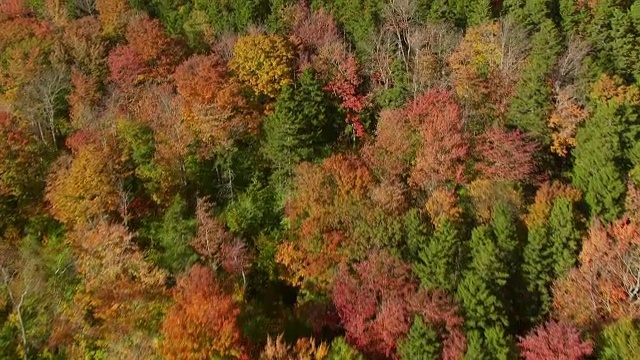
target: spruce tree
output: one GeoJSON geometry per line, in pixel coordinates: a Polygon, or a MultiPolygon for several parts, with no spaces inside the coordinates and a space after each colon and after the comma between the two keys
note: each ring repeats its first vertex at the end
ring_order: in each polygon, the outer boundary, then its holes
{"type": "Polygon", "coordinates": [[[186,203],[178,194],[167,209],[162,221],[153,225],[150,236],[153,242],[157,244],[157,249],[152,252],[152,258],[160,266],[171,271],[173,274],[178,274],[184,271],[194,264],[198,257],[194,250],[189,244],[196,231],[196,220],[185,217],[186,203]]]}
{"type": "Polygon", "coordinates": [[[578,248],[580,239],[580,233],[577,227],[578,226],[573,204],[570,200],[564,198],[560,198],[555,201],[549,216],[548,224],[551,245],[551,249],[554,277],[558,278],[563,276],[576,264],[578,248]]]}
{"type": "Polygon", "coordinates": [[[501,202],[494,207],[491,224],[495,237],[497,245],[502,257],[509,269],[513,269],[517,261],[515,257],[516,255],[518,244],[518,235],[515,220],[507,206],[501,202]]]}
{"type": "Polygon", "coordinates": [[[296,164],[302,161],[309,160],[318,156],[326,140],[329,113],[325,96],[321,86],[315,79],[311,70],[306,70],[300,77],[296,87],[285,86],[276,102],[274,113],[267,117],[264,124],[264,153],[273,164],[275,168],[285,173],[290,173],[296,164]]]}
{"type": "Polygon", "coordinates": [[[435,360],[439,359],[442,351],[442,344],[438,332],[432,325],[424,323],[423,319],[419,316],[415,316],[413,323],[407,337],[398,343],[398,353],[401,360],[435,360]]]}
{"type": "Polygon", "coordinates": [[[461,243],[459,234],[454,224],[447,220],[444,220],[428,241],[424,242],[419,245],[418,258],[413,267],[414,272],[421,281],[422,286],[431,289],[445,289],[450,291],[454,290],[457,284],[460,261],[461,243]]]}
{"type": "Polygon", "coordinates": [[[625,187],[623,170],[619,166],[624,157],[621,141],[621,134],[624,130],[616,110],[617,107],[610,104],[600,104],[593,115],[577,133],[577,145],[573,153],[575,159],[573,170],[573,182],[576,187],[583,191],[592,216],[601,216],[606,220],[612,220],[618,217],[623,211],[625,187]]]}
{"type": "Polygon", "coordinates": [[[548,312],[551,302],[551,295],[549,287],[553,279],[553,264],[551,250],[552,246],[546,225],[542,224],[530,230],[528,234],[528,242],[524,249],[522,269],[523,276],[528,294],[529,303],[528,308],[527,315],[531,323],[536,323],[544,315],[548,312]]]}
{"type": "Polygon", "coordinates": [[[507,121],[510,125],[530,134],[535,140],[540,141],[546,148],[551,142],[550,131],[546,121],[552,109],[551,90],[547,84],[547,80],[555,64],[561,49],[559,34],[553,22],[546,19],[540,26],[540,30],[532,37],[532,49],[528,59],[528,63],[522,74],[522,78],[517,85],[515,93],[510,105],[507,121]]]}

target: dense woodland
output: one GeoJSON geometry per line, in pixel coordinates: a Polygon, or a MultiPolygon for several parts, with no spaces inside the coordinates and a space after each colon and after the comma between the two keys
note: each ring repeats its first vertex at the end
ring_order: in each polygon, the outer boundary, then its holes
{"type": "Polygon", "coordinates": [[[640,0],[0,0],[0,359],[191,359],[328,360],[638,359],[640,352],[640,0]]]}

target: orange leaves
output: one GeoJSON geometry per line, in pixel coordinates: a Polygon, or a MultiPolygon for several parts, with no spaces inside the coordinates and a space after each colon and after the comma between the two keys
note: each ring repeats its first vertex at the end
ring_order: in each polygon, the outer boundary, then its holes
{"type": "Polygon", "coordinates": [[[412,156],[414,139],[412,129],[404,115],[402,110],[397,110],[383,109],[380,113],[376,130],[375,138],[372,142],[365,144],[362,150],[362,155],[370,167],[382,177],[387,178],[399,177],[406,173],[410,166],[410,160],[412,156]]]}
{"type": "Polygon", "coordinates": [[[569,150],[577,145],[577,141],[575,137],[577,131],[578,125],[584,121],[587,117],[588,113],[585,109],[575,102],[575,100],[570,98],[567,90],[559,92],[556,96],[556,101],[554,110],[548,122],[549,127],[553,130],[552,135],[552,140],[551,151],[561,156],[567,156],[569,150]]]}
{"type": "Polygon", "coordinates": [[[454,191],[443,188],[439,188],[433,192],[433,193],[425,205],[425,209],[429,215],[432,222],[435,226],[439,226],[445,219],[454,222],[459,220],[462,214],[462,210],[458,205],[458,199],[454,191]]]}
{"type": "Polygon", "coordinates": [[[313,338],[302,338],[298,339],[294,347],[292,347],[284,342],[282,334],[274,340],[268,337],[266,345],[260,356],[259,360],[320,360],[325,359],[329,352],[329,347],[323,342],[317,344],[313,338]]]}
{"type": "Polygon", "coordinates": [[[102,26],[104,33],[108,36],[116,36],[120,34],[124,26],[126,20],[125,15],[129,9],[128,2],[125,0],[96,0],[96,8],[99,14],[98,18],[102,26]]]}
{"type": "Polygon", "coordinates": [[[252,130],[256,126],[253,124],[254,116],[249,111],[245,100],[240,93],[240,86],[234,79],[229,76],[226,65],[219,56],[214,54],[207,56],[196,55],[190,58],[177,67],[173,76],[175,80],[178,93],[184,100],[183,107],[183,115],[188,126],[195,133],[198,138],[210,147],[226,146],[237,135],[248,129],[252,130]]]}
{"type": "Polygon", "coordinates": [[[132,241],[133,235],[122,225],[110,224],[104,221],[100,221],[94,226],[81,225],[68,236],[77,258],[76,266],[83,279],[83,286],[75,298],[75,303],[81,307],[73,317],[80,322],[86,321],[80,314],[90,313],[98,322],[85,325],[89,331],[82,335],[102,338],[108,344],[121,340],[145,322],[163,299],[166,274],[145,261],[143,254],[139,251],[132,241]]]}
{"type": "Polygon", "coordinates": [[[611,76],[607,74],[603,74],[592,86],[591,97],[600,101],[606,102],[610,101],[617,104],[627,103],[631,105],[636,105],[640,104],[640,89],[636,86],[632,85],[630,86],[624,85],[624,80],[617,76],[611,76]]]}
{"type": "Polygon", "coordinates": [[[203,360],[220,357],[225,358],[243,358],[243,350],[236,320],[240,310],[231,295],[226,294],[222,286],[218,283],[212,270],[196,264],[184,277],[179,280],[177,289],[174,297],[176,302],[168,312],[162,325],[162,332],[164,339],[160,349],[167,360],[203,360]]]}
{"type": "Polygon", "coordinates": [[[551,210],[556,199],[563,198],[575,202],[581,201],[582,193],[578,190],[569,185],[566,185],[556,181],[552,183],[546,182],[538,189],[535,196],[534,203],[530,206],[529,211],[524,220],[530,230],[547,222],[551,210]]]}
{"type": "Polygon", "coordinates": [[[598,222],[594,222],[590,229],[588,237],[584,241],[580,258],[580,266],[571,270],[568,276],[557,283],[554,289],[554,304],[559,315],[570,319],[582,325],[589,326],[601,321],[617,320],[623,317],[640,315],[640,306],[637,300],[640,290],[640,228],[634,223],[625,218],[617,221],[606,227],[598,222]],[[585,301],[575,301],[581,297],[585,301]]]}

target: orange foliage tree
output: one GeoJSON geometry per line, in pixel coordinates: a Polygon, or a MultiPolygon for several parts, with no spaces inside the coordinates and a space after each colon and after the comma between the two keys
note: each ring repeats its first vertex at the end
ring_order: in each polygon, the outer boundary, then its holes
{"type": "Polygon", "coordinates": [[[218,358],[233,358],[244,359],[245,356],[236,319],[240,311],[238,306],[231,295],[226,294],[220,284],[216,281],[214,273],[210,268],[199,265],[195,265],[184,277],[180,279],[174,295],[175,303],[168,312],[162,325],[162,334],[164,338],[161,348],[163,356],[169,360],[192,360],[218,358]]]}
{"type": "Polygon", "coordinates": [[[580,266],[571,270],[568,275],[557,283],[554,287],[554,305],[558,316],[572,320],[578,324],[587,326],[596,324],[602,321],[611,321],[626,317],[640,315],[640,248],[640,229],[638,225],[625,218],[614,222],[607,227],[596,220],[591,226],[588,236],[584,241],[580,257],[580,266]]]}
{"type": "Polygon", "coordinates": [[[129,359],[152,356],[154,352],[153,345],[153,334],[156,330],[167,298],[165,292],[166,273],[150,264],[144,259],[144,255],[133,242],[133,235],[122,225],[100,221],[93,225],[81,225],[71,232],[68,239],[76,256],[76,266],[81,278],[81,284],[78,291],[74,296],[73,305],[60,315],[59,323],[49,341],[59,340],[61,345],[71,345],[71,353],[82,352],[84,347],[91,342],[104,347],[107,356],[129,359]],[[142,332],[141,342],[132,346],[128,341],[142,332]],[[80,334],[75,339],[65,336],[65,332],[80,334]],[[122,355],[133,351],[139,355],[122,355]]]}
{"type": "Polygon", "coordinates": [[[249,111],[247,102],[241,94],[239,84],[229,74],[226,65],[219,56],[213,54],[208,56],[196,55],[190,58],[177,67],[173,77],[175,81],[178,94],[182,97],[182,115],[188,126],[198,139],[209,148],[223,147],[229,145],[233,139],[248,130],[255,131],[257,127],[254,116],[249,111]]]}

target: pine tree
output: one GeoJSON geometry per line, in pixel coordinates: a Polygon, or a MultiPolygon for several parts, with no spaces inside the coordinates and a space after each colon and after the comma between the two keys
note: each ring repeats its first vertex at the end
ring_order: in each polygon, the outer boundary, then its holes
{"type": "Polygon", "coordinates": [[[414,272],[421,281],[422,286],[431,289],[443,289],[451,291],[456,287],[458,281],[460,264],[461,245],[460,236],[454,224],[445,219],[429,240],[419,244],[418,258],[413,267],[414,272]]]}
{"type": "Polygon", "coordinates": [[[534,139],[539,141],[547,148],[551,142],[550,131],[547,125],[547,118],[552,109],[551,96],[551,90],[547,84],[547,80],[561,50],[559,34],[552,21],[546,20],[540,24],[540,30],[532,37],[532,49],[528,59],[528,64],[524,70],[521,80],[517,85],[515,94],[510,106],[508,117],[508,123],[532,135],[534,139]]]}
{"type": "Polygon", "coordinates": [[[265,137],[264,152],[277,169],[289,173],[297,163],[314,158],[318,155],[326,138],[326,128],[329,115],[324,94],[320,85],[315,79],[311,70],[306,70],[301,76],[295,88],[285,85],[275,105],[275,110],[273,114],[267,117],[264,126],[265,137]]]}
{"type": "Polygon", "coordinates": [[[578,131],[577,136],[578,145],[573,153],[575,159],[573,171],[573,182],[576,187],[583,191],[592,216],[600,216],[609,221],[618,217],[623,211],[625,188],[623,170],[618,166],[624,156],[620,137],[624,128],[615,106],[608,104],[600,104],[596,109],[591,119],[587,120],[585,126],[578,131]]]}
{"type": "Polygon", "coordinates": [[[401,360],[435,360],[440,359],[440,355],[442,351],[442,344],[439,338],[438,331],[430,324],[425,324],[423,320],[420,316],[415,316],[414,321],[406,338],[399,343],[398,348],[398,352],[401,360]]]}

